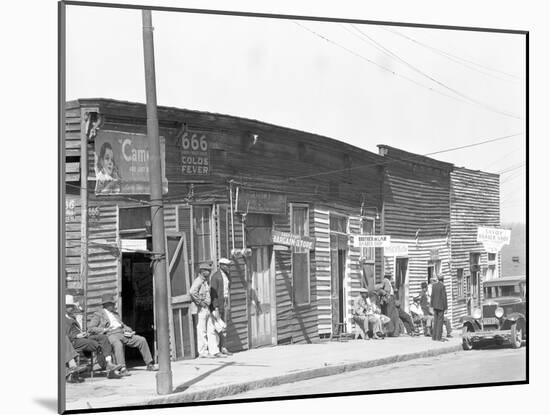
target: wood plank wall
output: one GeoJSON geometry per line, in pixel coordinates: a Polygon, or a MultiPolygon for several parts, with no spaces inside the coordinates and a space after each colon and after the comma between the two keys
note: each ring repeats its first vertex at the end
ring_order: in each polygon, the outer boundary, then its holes
{"type": "MultiPolygon", "coordinates": [[[[500,199],[499,176],[495,174],[461,168],[457,168],[451,174],[451,240],[453,285],[454,309],[454,320],[455,324],[459,323],[459,318],[467,314],[467,300],[457,298],[458,288],[456,282],[457,268],[464,268],[464,282],[470,274],[470,253],[480,253],[480,264],[482,268],[487,266],[487,255],[482,244],[477,242],[477,226],[500,226],[500,199]]],[[[500,255],[497,255],[497,268],[500,269],[500,255]]],[[[483,300],[483,290],[481,289],[481,295],[483,300]]]]}
{"type": "MultiPolygon", "coordinates": [[[[319,340],[318,323],[317,300],[317,282],[315,277],[315,257],[313,252],[310,257],[310,287],[311,291],[310,304],[298,307],[293,304],[293,282],[291,264],[291,253],[290,249],[286,251],[275,251],[276,288],[277,308],[277,340],[278,344],[294,343],[311,343],[319,340]]],[[[288,216],[273,216],[274,229],[279,231],[290,232],[290,222],[288,216]]],[[[312,226],[311,221],[314,220],[312,213],[313,211],[310,206],[310,229],[312,226]]]]}
{"type": "Polygon", "coordinates": [[[315,266],[314,277],[316,281],[316,291],[318,315],[318,327],[319,335],[331,334],[332,330],[331,290],[330,255],[329,213],[329,210],[317,209],[313,209],[313,220],[314,220],[312,236],[316,238],[315,251],[315,266]]]}
{"type": "MultiPolygon", "coordinates": [[[[455,311],[451,308],[452,300],[452,279],[450,267],[450,247],[447,242],[447,238],[427,239],[419,238],[418,244],[415,239],[396,238],[392,238],[392,243],[404,244],[408,245],[408,260],[409,296],[406,304],[410,305],[414,297],[420,294],[421,290],[421,283],[425,282],[429,283],[427,270],[430,259],[430,251],[437,249],[439,254],[439,260],[441,260],[441,271],[444,276],[444,283],[447,288],[447,293],[449,306],[448,317],[455,311]]],[[[392,275],[395,281],[395,257],[384,256],[384,272],[392,275]]]]}
{"type": "Polygon", "coordinates": [[[82,293],[83,287],[81,277],[81,259],[80,255],[81,245],[81,205],[79,196],[71,195],[66,195],[66,201],[75,207],[71,209],[74,214],[71,218],[65,217],[65,266],[66,288],[82,293]]]}
{"type": "MultiPolygon", "coordinates": [[[[346,252],[345,277],[346,295],[345,299],[346,303],[345,311],[346,309],[346,319],[348,330],[352,327],[353,307],[353,299],[359,295],[359,288],[361,288],[362,268],[359,262],[359,259],[361,255],[361,248],[356,248],[350,244],[346,252]]],[[[350,216],[348,219],[348,234],[360,234],[361,226],[360,217],[356,216],[350,216]]]]}

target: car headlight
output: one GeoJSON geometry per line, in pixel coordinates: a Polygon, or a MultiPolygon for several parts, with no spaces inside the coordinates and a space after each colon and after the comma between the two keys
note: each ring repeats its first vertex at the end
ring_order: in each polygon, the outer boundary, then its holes
{"type": "Polygon", "coordinates": [[[479,308],[475,308],[473,311],[472,316],[476,319],[480,319],[482,316],[482,310],[479,308]]]}
{"type": "Polygon", "coordinates": [[[495,310],[495,316],[500,319],[504,314],[504,309],[501,307],[497,307],[495,310]]]}

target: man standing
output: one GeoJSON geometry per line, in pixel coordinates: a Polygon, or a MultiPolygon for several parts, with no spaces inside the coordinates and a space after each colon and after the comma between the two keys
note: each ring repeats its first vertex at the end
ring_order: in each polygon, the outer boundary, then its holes
{"type": "Polygon", "coordinates": [[[447,302],[447,295],[445,286],[443,283],[444,278],[443,275],[438,275],[438,281],[432,287],[431,300],[431,304],[430,304],[434,311],[434,324],[432,336],[432,339],[436,341],[443,341],[447,339],[442,339],[442,334],[444,319],[444,314],[448,307],[447,302]]]}
{"type": "Polygon", "coordinates": [[[426,282],[422,282],[421,285],[420,304],[424,317],[424,336],[432,336],[433,320],[433,311],[430,306],[431,297],[428,293],[428,285],[426,282]]]}
{"type": "MultiPolygon", "coordinates": [[[[211,306],[212,316],[216,319],[220,318],[227,323],[230,315],[230,289],[231,285],[230,276],[230,270],[231,260],[222,257],[219,261],[219,268],[212,276],[210,280],[210,286],[211,306]]],[[[219,333],[219,349],[222,354],[229,355],[233,355],[228,350],[226,346],[226,336],[224,331],[219,333]]]]}
{"type": "Polygon", "coordinates": [[[80,325],[74,316],[78,307],[71,295],[66,295],[66,308],[65,323],[67,336],[71,344],[76,352],[85,351],[96,354],[99,365],[107,370],[107,377],[111,379],[117,379],[121,377],[118,371],[121,367],[112,363],[112,347],[107,337],[102,334],[90,334],[82,330],[80,325]]]}
{"type": "Polygon", "coordinates": [[[199,263],[199,275],[194,281],[190,289],[190,295],[193,302],[197,308],[197,343],[199,358],[216,357],[227,357],[220,352],[218,346],[218,338],[212,318],[210,310],[211,303],[211,299],[209,279],[212,268],[212,261],[204,261],[199,263]]]}
{"type": "Polygon", "coordinates": [[[113,347],[117,364],[121,365],[120,374],[127,376],[129,373],[126,367],[124,351],[124,346],[128,346],[134,348],[138,348],[146,365],[146,370],[151,371],[155,371],[159,369],[154,365],[149,347],[145,338],[136,334],[130,327],[124,324],[115,309],[115,301],[113,296],[109,294],[102,294],[102,301],[103,309],[96,311],[93,315],[88,327],[89,332],[95,334],[105,334],[113,347]]]}

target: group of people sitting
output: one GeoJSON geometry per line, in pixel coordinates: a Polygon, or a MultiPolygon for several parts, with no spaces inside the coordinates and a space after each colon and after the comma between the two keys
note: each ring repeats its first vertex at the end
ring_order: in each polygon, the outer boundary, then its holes
{"type": "Polygon", "coordinates": [[[77,383],[85,381],[80,374],[87,370],[105,370],[108,379],[119,379],[130,374],[126,366],[124,351],[125,346],[139,349],[146,365],[146,370],[151,371],[158,370],[153,360],[149,347],[145,338],[135,333],[130,327],[123,323],[115,309],[115,301],[112,295],[106,294],[102,296],[102,309],[95,312],[85,331],[83,330],[75,315],[82,311],[72,295],[66,295],[65,332],[65,348],[66,380],[70,383],[77,383]],[[94,355],[97,363],[89,369],[87,365],[77,365],[76,359],[80,352],[86,352],[94,355]]]}
{"type": "Polygon", "coordinates": [[[359,296],[354,299],[353,320],[360,330],[363,339],[367,340],[374,339],[378,340],[387,337],[395,337],[403,335],[416,336],[424,335],[431,336],[433,340],[444,341],[435,324],[435,314],[438,318],[442,317],[442,322],[446,328],[447,337],[452,337],[452,330],[450,320],[443,314],[447,308],[446,292],[444,288],[442,276],[439,281],[433,278],[429,286],[425,281],[421,285],[421,293],[413,299],[410,309],[410,314],[402,309],[396,298],[396,293],[391,274],[385,274],[383,281],[379,284],[375,284],[374,289],[359,288],[359,296]],[[432,287],[439,283],[437,290],[437,298],[432,298],[432,287]]]}

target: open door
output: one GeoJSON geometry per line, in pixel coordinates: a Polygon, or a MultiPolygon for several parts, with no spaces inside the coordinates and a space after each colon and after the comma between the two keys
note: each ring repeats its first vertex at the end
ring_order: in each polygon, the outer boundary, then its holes
{"type": "Polygon", "coordinates": [[[195,338],[192,316],[190,309],[191,303],[191,298],[189,294],[190,283],[186,236],[185,232],[167,232],[166,237],[167,259],[167,270],[169,282],[170,330],[171,355],[173,360],[192,359],[196,357],[195,338]]]}

